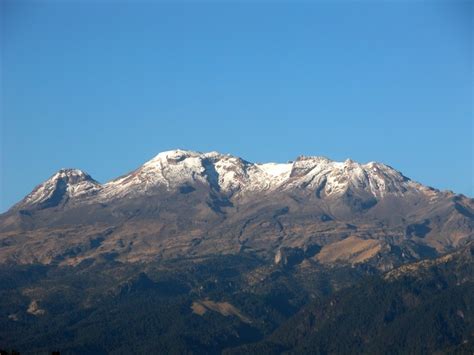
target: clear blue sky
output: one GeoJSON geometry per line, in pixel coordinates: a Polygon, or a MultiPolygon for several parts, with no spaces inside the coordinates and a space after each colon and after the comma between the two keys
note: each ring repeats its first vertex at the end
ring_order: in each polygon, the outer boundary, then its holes
{"type": "Polygon", "coordinates": [[[96,1],[36,1],[2,0],[1,5],[2,98],[1,103],[1,175],[0,210],[5,210],[61,167],[74,167],[83,169],[102,182],[132,170],[161,151],[178,148],[206,151],[215,150],[240,156],[251,161],[288,161],[299,155],[322,155],[338,160],[349,158],[363,162],[375,160],[385,162],[424,184],[473,196],[473,1],[366,1],[274,2],[132,1],[128,2],[96,1]]]}

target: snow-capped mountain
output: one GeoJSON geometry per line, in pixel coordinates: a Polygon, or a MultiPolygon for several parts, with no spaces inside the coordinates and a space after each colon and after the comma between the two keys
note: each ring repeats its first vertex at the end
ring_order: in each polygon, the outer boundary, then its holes
{"type": "Polygon", "coordinates": [[[297,255],[317,263],[372,263],[376,267],[386,269],[408,260],[415,260],[428,256],[435,256],[464,244],[474,238],[474,199],[430,188],[411,180],[389,166],[374,162],[362,164],[349,160],[337,162],[321,157],[299,157],[288,163],[252,163],[237,157],[214,152],[206,153],[178,150],[161,153],[130,173],[102,185],[86,173],[76,169],[63,169],[41,184],[0,218],[0,260],[49,263],[54,262],[76,264],[88,258],[111,255],[118,260],[130,262],[224,254],[252,253],[276,262],[287,262],[297,255]]]}
{"type": "Polygon", "coordinates": [[[344,162],[337,162],[321,157],[298,157],[295,161],[287,163],[250,163],[240,158],[215,152],[205,153],[180,150],[173,150],[161,153],[131,173],[104,184],[100,184],[83,171],[76,169],[62,169],[40,185],[18,205],[17,209],[37,206],[41,208],[50,207],[66,202],[79,203],[107,202],[119,198],[154,194],[157,190],[177,191],[197,185],[206,186],[227,196],[243,197],[247,194],[268,193],[279,191],[303,190],[316,193],[320,198],[340,196],[349,191],[362,191],[375,198],[383,198],[386,194],[400,196],[406,193],[424,194],[429,197],[435,197],[437,192],[407,178],[394,169],[384,164],[373,162],[363,165],[348,159],[344,162]]]}
{"type": "Polygon", "coordinates": [[[37,206],[40,208],[47,208],[56,206],[61,203],[65,203],[70,199],[78,199],[96,193],[101,190],[101,185],[86,173],[78,169],[61,169],[49,179],[35,188],[23,201],[21,205],[28,206],[37,206]]]}

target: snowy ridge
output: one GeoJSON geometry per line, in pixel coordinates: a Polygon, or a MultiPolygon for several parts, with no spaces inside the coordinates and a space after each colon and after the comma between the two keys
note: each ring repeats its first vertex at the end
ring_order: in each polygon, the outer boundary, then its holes
{"type": "Polygon", "coordinates": [[[78,200],[84,196],[86,201],[96,200],[100,202],[143,195],[152,195],[159,189],[174,191],[183,186],[205,185],[216,191],[223,192],[233,196],[241,196],[251,192],[267,193],[278,190],[283,191],[294,190],[316,192],[320,198],[338,197],[350,190],[362,190],[379,199],[388,194],[401,195],[408,192],[436,196],[435,191],[409,179],[394,169],[384,164],[373,162],[362,164],[348,160],[339,163],[323,157],[312,157],[300,156],[295,161],[287,163],[269,163],[257,164],[248,162],[240,158],[215,152],[203,153],[178,149],[160,153],[136,170],[124,176],[101,185],[84,172],[76,169],[62,169],[25,198],[21,205],[31,205],[45,202],[53,198],[58,198],[58,189],[62,190],[63,198],[78,200]]]}

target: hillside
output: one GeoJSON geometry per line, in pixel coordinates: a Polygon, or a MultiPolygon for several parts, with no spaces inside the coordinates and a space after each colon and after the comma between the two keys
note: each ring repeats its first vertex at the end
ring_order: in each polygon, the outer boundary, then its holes
{"type": "Polygon", "coordinates": [[[474,349],[474,264],[474,245],[471,244],[459,251],[431,261],[427,261],[406,265],[387,273],[381,277],[375,277],[354,286],[335,293],[327,298],[312,302],[283,324],[265,340],[257,344],[236,349],[228,353],[261,353],[353,354],[358,353],[365,354],[382,353],[401,354],[412,353],[421,354],[444,353],[471,354],[474,349]]]}

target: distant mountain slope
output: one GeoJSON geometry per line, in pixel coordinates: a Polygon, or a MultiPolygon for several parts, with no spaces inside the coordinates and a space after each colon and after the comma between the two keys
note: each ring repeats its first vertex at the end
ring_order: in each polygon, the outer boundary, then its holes
{"type": "Polygon", "coordinates": [[[298,262],[305,260],[326,265],[341,264],[351,265],[366,264],[381,270],[387,270],[401,264],[453,250],[474,238],[474,199],[429,188],[411,180],[389,166],[379,163],[360,164],[352,161],[336,162],[320,157],[300,157],[286,164],[267,163],[258,165],[236,157],[215,152],[207,153],[176,150],[161,153],[131,173],[101,185],[87,174],[77,169],[63,169],[41,184],[0,218],[0,261],[4,263],[55,263],[75,265],[85,260],[105,257],[124,262],[138,262],[178,258],[192,258],[228,254],[250,253],[270,262],[281,253],[299,255],[298,262]]]}
{"type": "Polygon", "coordinates": [[[320,299],[309,304],[285,323],[264,341],[232,350],[228,353],[246,353],[265,354],[269,353],[322,354],[426,354],[442,353],[472,354],[474,350],[474,245],[471,244],[461,250],[438,259],[403,266],[388,273],[382,278],[377,277],[336,293],[325,300],[320,299]]]}

